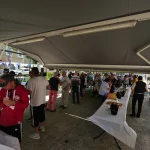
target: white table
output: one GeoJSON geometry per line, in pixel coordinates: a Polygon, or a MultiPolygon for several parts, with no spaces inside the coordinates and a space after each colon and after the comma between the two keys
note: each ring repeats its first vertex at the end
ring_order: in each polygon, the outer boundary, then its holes
{"type": "Polygon", "coordinates": [[[20,150],[20,146],[19,141],[18,139],[9,135],[8,135],[0,130],[0,150],[6,150],[4,149],[9,150],[20,150]]]}
{"type": "Polygon", "coordinates": [[[0,150],[15,150],[15,149],[8,147],[4,145],[1,145],[0,143],[0,150]]]}
{"type": "Polygon", "coordinates": [[[134,149],[136,142],[137,135],[135,131],[131,128],[128,125],[126,121],[126,115],[129,98],[131,93],[131,89],[129,88],[128,88],[124,97],[123,97],[119,100],[123,105],[121,108],[120,107],[116,116],[112,115],[111,116],[111,111],[112,110],[108,109],[108,106],[105,101],[102,105],[92,116],[87,119],[92,122],[101,128],[105,131],[113,136],[125,144],[134,149]]]}

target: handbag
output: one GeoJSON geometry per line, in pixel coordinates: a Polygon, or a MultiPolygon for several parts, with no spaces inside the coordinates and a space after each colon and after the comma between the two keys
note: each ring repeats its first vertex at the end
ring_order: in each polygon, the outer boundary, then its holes
{"type": "Polygon", "coordinates": [[[115,104],[111,104],[111,114],[113,115],[117,115],[119,106],[115,104]]]}

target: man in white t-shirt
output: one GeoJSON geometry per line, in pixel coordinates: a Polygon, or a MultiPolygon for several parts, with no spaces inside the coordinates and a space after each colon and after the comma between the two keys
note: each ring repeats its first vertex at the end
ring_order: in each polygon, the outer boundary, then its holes
{"type": "Polygon", "coordinates": [[[69,92],[71,83],[71,80],[66,76],[66,72],[64,71],[63,70],[62,75],[63,77],[61,83],[60,84],[62,87],[62,105],[59,107],[63,107],[61,108],[66,109],[68,105],[69,92]]]}
{"type": "Polygon", "coordinates": [[[30,136],[30,138],[35,139],[40,139],[39,130],[39,123],[41,124],[40,128],[43,133],[45,130],[44,122],[45,120],[45,102],[46,90],[49,85],[48,79],[47,81],[46,78],[41,76],[39,76],[39,72],[37,67],[33,67],[32,70],[32,76],[33,74],[34,78],[30,79],[28,83],[27,88],[30,92],[31,96],[31,105],[33,109],[33,125],[35,128],[35,133],[30,136]]]}
{"type": "Polygon", "coordinates": [[[105,81],[103,81],[100,87],[99,92],[100,97],[102,101],[102,103],[106,100],[111,87],[111,83],[109,78],[106,78],[105,81]]]}

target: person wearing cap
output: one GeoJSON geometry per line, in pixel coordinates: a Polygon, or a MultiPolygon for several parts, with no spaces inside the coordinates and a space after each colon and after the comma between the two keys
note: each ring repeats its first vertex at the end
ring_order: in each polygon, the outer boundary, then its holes
{"type": "Polygon", "coordinates": [[[105,81],[103,81],[100,87],[99,91],[99,95],[102,102],[102,103],[107,99],[109,91],[110,91],[111,87],[112,83],[111,85],[111,80],[108,78],[106,78],[105,81]]]}
{"type": "Polygon", "coordinates": [[[27,108],[29,103],[28,92],[25,88],[25,87],[20,84],[12,75],[3,75],[0,79],[0,87],[2,87],[1,91],[0,92],[0,130],[1,130],[7,134],[12,136],[18,138],[19,142],[21,142],[22,138],[22,136],[21,125],[25,109],[27,108]]]}
{"type": "Polygon", "coordinates": [[[132,92],[134,91],[132,102],[132,114],[130,114],[131,117],[135,117],[136,116],[138,118],[140,118],[141,110],[142,110],[142,106],[144,98],[144,92],[148,92],[148,89],[145,82],[142,81],[143,77],[142,79],[142,76],[139,76],[138,79],[138,81],[133,84],[131,88],[132,92]],[[136,103],[138,100],[138,110],[136,115],[135,112],[136,103]]]}
{"type": "Polygon", "coordinates": [[[9,69],[8,68],[4,68],[3,73],[4,75],[9,74],[9,69]]]}
{"type": "Polygon", "coordinates": [[[45,77],[39,75],[39,71],[37,67],[33,67],[31,71],[32,71],[32,75],[33,77],[28,81],[27,88],[28,89],[30,94],[31,94],[31,104],[33,111],[33,125],[35,129],[35,133],[31,134],[30,137],[30,138],[35,139],[40,139],[39,128],[40,126],[40,130],[43,132],[45,132],[45,99],[47,87],[49,86],[49,82],[47,81],[45,77]]]}
{"type": "Polygon", "coordinates": [[[58,74],[56,71],[54,74],[54,77],[50,78],[49,83],[50,87],[49,100],[47,104],[47,106],[46,110],[49,110],[50,108],[50,106],[52,103],[51,112],[55,112],[56,110],[55,105],[56,107],[56,102],[58,90],[58,86],[60,82],[58,75],[58,74]]]}

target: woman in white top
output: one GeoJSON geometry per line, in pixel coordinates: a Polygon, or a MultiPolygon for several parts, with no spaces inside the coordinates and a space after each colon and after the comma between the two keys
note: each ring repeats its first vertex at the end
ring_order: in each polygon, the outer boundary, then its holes
{"type": "Polygon", "coordinates": [[[99,95],[102,101],[102,103],[106,100],[111,87],[111,83],[109,78],[106,78],[105,81],[103,81],[100,87],[99,91],[99,95]]]}

